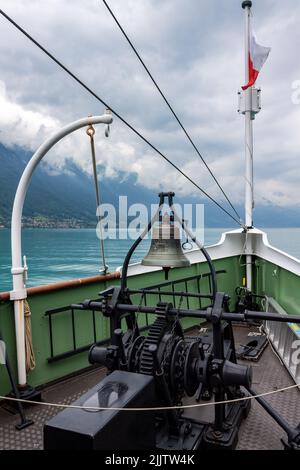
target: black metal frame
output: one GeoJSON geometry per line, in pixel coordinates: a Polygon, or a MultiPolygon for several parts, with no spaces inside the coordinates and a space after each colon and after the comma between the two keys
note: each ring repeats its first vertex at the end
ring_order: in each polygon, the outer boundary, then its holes
{"type": "MultiPolygon", "coordinates": [[[[174,208],[173,204],[174,192],[162,192],[158,195],[159,197],[159,206],[153,218],[149,222],[147,227],[141,236],[138,237],[128,251],[124,261],[122,269],[121,284],[121,291],[123,296],[127,287],[127,277],[129,264],[132,256],[134,252],[143,239],[146,235],[151,229],[158,215],[160,222],[162,217],[161,211],[166,199],[168,200],[168,203],[172,216],[180,223],[183,230],[189,238],[189,235],[184,220],[179,218],[174,208]]],[[[205,248],[199,245],[200,249],[206,260],[208,264],[210,271],[212,282],[212,293],[214,299],[217,292],[217,285],[216,274],[215,269],[209,254],[205,248]]],[[[197,243],[196,237],[191,237],[191,241],[197,243]]],[[[163,268],[167,269],[166,274],[170,268],[163,268]]]]}
{"type": "MultiPolygon", "coordinates": [[[[15,379],[6,348],[5,350],[5,365],[9,379],[11,385],[14,398],[18,400],[22,398],[15,379]]],[[[15,403],[17,409],[20,416],[20,423],[15,425],[16,429],[20,431],[33,424],[34,424],[34,421],[26,417],[23,405],[21,401],[17,401],[13,403],[15,403]]],[[[0,340],[3,341],[3,337],[0,331],[0,340]]]]}
{"type": "MultiPolygon", "coordinates": [[[[47,318],[48,316],[50,349],[50,357],[47,359],[48,363],[53,363],[73,356],[89,350],[93,344],[102,345],[106,344],[110,341],[110,337],[101,340],[97,340],[96,323],[96,317],[95,313],[99,311],[91,309],[93,334],[94,342],[80,347],[76,346],[76,310],[83,310],[80,305],[78,309],[75,305],[68,305],[59,308],[49,309],[44,313],[47,318]],[[54,340],[53,322],[55,315],[66,313],[71,315],[73,345],[73,349],[59,354],[55,354],[54,340]]],[[[189,297],[199,298],[199,309],[203,308],[203,301],[212,299],[212,293],[201,294],[201,279],[208,279],[208,284],[209,292],[213,291],[212,290],[211,273],[204,273],[185,278],[172,280],[149,286],[143,289],[129,290],[133,294],[141,294],[141,303],[144,303],[144,307],[147,307],[147,297],[157,295],[160,302],[163,296],[172,295],[175,308],[176,306],[176,298],[180,299],[181,297],[186,299],[187,308],[190,308],[189,297]],[[196,282],[197,284],[198,293],[192,294],[188,293],[189,283],[196,282]],[[183,283],[186,291],[175,291],[175,286],[183,283]],[[163,290],[171,287],[171,291],[163,290]]],[[[146,326],[141,328],[140,331],[146,331],[150,326],[147,312],[145,315],[146,326]]],[[[226,270],[217,270],[216,275],[226,274],[226,270]]],[[[101,297],[93,300],[98,303],[101,301],[101,297]]]]}
{"type": "MultiPolygon", "coordinates": [[[[202,310],[175,308],[170,304],[165,304],[167,308],[165,313],[166,317],[183,318],[188,317],[207,320],[212,326],[212,364],[217,372],[221,377],[226,358],[224,354],[224,322],[229,328],[229,338],[233,363],[236,363],[234,341],[231,322],[236,321],[244,322],[248,320],[269,320],[273,321],[299,323],[299,315],[284,315],[246,310],[242,313],[230,313],[228,307],[229,297],[222,293],[217,293],[213,306],[202,310]]],[[[114,317],[114,327],[120,328],[122,318],[143,314],[157,314],[159,304],[155,307],[136,305],[126,302],[129,296],[138,290],[127,289],[126,295],[118,288],[114,294],[113,289],[105,293],[107,301],[87,301],[75,306],[84,310],[94,309],[100,311],[105,315],[114,317]]],[[[225,412],[226,408],[224,404],[215,405],[215,416],[214,423],[209,426],[205,439],[208,446],[215,446],[220,444],[222,435],[227,441],[229,433],[230,442],[235,442],[242,408],[237,410],[234,419],[234,426],[230,429],[226,429],[225,425],[226,419],[225,412]]],[[[250,385],[244,385],[240,382],[246,389],[287,434],[287,441],[282,440],[286,449],[300,449],[300,424],[296,427],[292,427],[265,399],[257,395],[250,385]]],[[[215,402],[223,401],[225,397],[224,387],[221,383],[214,388],[215,402]]],[[[116,334],[112,334],[111,341],[118,351],[122,349],[118,343],[116,334]]],[[[243,403],[241,407],[245,408],[244,412],[248,413],[243,403]]],[[[160,308],[160,316],[164,313],[160,308]]]]}
{"type": "Polygon", "coordinates": [[[61,359],[64,359],[80,353],[89,350],[90,346],[96,342],[100,345],[101,344],[105,344],[108,340],[97,342],[96,332],[96,326],[95,311],[92,309],[93,334],[94,338],[94,343],[89,344],[78,348],[76,345],[76,334],[75,315],[74,313],[76,309],[70,305],[58,308],[50,309],[45,312],[45,316],[48,317],[49,325],[50,352],[50,356],[48,359],[49,363],[55,362],[61,359]],[[63,353],[55,355],[54,352],[53,327],[53,316],[59,314],[64,313],[67,312],[71,314],[72,330],[73,349],[63,353]]]}

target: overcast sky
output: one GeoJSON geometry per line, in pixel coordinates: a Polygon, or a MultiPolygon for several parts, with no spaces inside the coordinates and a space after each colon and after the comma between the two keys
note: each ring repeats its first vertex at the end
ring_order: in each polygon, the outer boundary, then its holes
{"type": "MultiPolygon", "coordinates": [[[[107,0],[219,180],[233,201],[241,203],[244,196],[244,119],[237,112],[237,91],[244,82],[244,15],[240,0],[107,0]]],[[[63,62],[106,101],[210,193],[222,200],[221,194],[134,55],[101,0],[0,0],[0,7],[63,62]]],[[[262,88],[263,111],[255,119],[255,199],[258,204],[271,202],[283,206],[300,206],[300,94],[291,87],[300,85],[300,5],[298,0],[253,0],[253,21],[259,44],[273,48],[256,84],[262,88]]],[[[6,21],[0,16],[0,141],[9,145],[18,144],[33,151],[55,130],[73,120],[92,114],[102,114],[103,107],[6,21]]],[[[139,182],[150,188],[175,189],[185,195],[195,193],[195,189],[148,148],[116,118],[109,139],[104,138],[103,128],[99,126],[96,133],[98,161],[105,169],[105,176],[118,177],[119,172],[135,172],[139,182]]],[[[87,171],[91,168],[88,138],[83,130],[68,138],[47,156],[47,161],[58,171],[64,171],[64,160],[71,157],[87,171]]]]}

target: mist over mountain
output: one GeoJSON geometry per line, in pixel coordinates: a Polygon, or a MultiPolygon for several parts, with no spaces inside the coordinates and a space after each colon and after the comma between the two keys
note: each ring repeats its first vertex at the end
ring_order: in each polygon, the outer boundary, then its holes
{"type": "MultiPolygon", "coordinates": [[[[23,222],[25,226],[50,227],[82,227],[95,226],[96,220],[95,193],[94,189],[93,178],[76,165],[73,160],[69,158],[66,162],[63,173],[57,171],[44,162],[39,165],[34,174],[26,199],[23,213],[24,217],[23,222]]],[[[18,182],[25,167],[32,154],[24,149],[17,146],[10,148],[0,144],[0,226],[9,227],[13,201],[18,182]]],[[[118,209],[119,195],[126,195],[128,199],[128,206],[135,203],[142,203],[148,206],[158,203],[157,190],[152,191],[136,183],[136,178],[134,174],[128,175],[120,174],[118,178],[110,179],[100,177],[101,199],[102,203],[111,203],[118,209]]],[[[287,208],[278,207],[271,204],[256,207],[254,214],[255,226],[260,227],[300,227],[299,209],[291,207],[287,208]]],[[[182,203],[204,203],[204,222],[207,227],[237,227],[232,220],[211,202],[192,196],[188,198],[177,197],[175,202],[182,203]]],[[[243,216],[243,201],[236,209],[243,216]]],[[[167,187],[165,191],[177,189],[167,187]]]]}

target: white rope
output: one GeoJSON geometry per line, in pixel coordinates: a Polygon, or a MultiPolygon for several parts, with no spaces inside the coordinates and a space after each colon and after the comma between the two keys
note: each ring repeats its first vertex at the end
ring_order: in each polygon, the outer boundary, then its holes
{"type": "Polygon", "coordinates": [[[207,406],[211,406],[223,404],[226,404],[250,400],[271,395],[296,388],[300,388],[300,384],[297,384],[289,386],[283,388],[255,395],[256,396],[248,396],[231,400],[227,400],[216,402],[210,402],[198,404],[185,405],[181,405],[165,407],[145,407],[133,408],[111,407],[99,407],[76,405],[59,404],[43,402],[34,401],[9,397],[1,396],[0,397],[1,400],[18,401],[24,403],[55,407],[64,408],[80,409],[98,411],[157,411],[170,410],[183,409],[198,408],[207,406]]]}

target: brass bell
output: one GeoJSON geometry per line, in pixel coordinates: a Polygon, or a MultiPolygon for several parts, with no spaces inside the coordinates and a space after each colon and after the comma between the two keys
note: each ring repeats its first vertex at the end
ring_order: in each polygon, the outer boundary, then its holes
{"type": "Polygon", "coordinates": [[[186,267],[190,266],[190,261],[187,259],[182,250],[181,244],[179,227],[175,226],[173,217],[166,214],[159,220],[159,224],[153,227],[151,245],[148,253],[141,262],[142,265],[149,266],[159,266],[163,268],[180,267],[186,267]]]}

